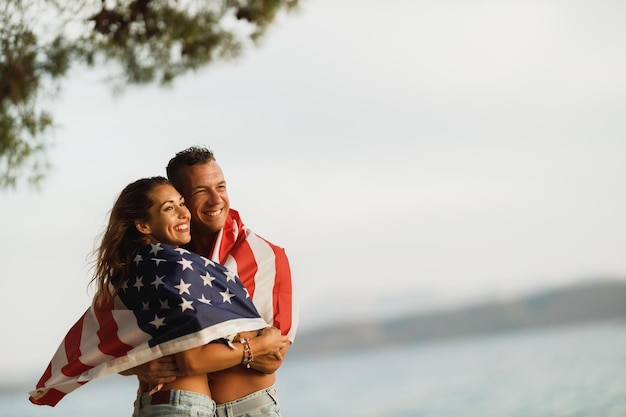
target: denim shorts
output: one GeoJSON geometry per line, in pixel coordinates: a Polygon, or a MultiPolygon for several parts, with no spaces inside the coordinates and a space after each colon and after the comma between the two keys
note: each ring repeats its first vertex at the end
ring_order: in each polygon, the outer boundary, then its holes
{"type": "Polygon", "coordinates": [[[281,417],[280,408],[277,397],[275,387],[272,385],[271,387],[258,391],[233,401],[217,405],[216,414],[217,417],[281,417]]]}
{"type": "Polygon", "coordinates": [[[134,408],[133,417],[214,417],[215,413],[215,402],[208,396],[199,393],[181,390],[166,390],[162,391],[158,391],[151,396],[149,393],[141,393],[135,402],[134,408]]]}

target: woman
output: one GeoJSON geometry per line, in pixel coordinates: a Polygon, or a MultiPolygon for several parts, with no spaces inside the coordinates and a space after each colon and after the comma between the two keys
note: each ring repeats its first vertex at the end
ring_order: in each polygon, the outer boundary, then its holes
{"type": "Polygon", "coordinates": [[[215,408],[206,377],[207,373],[250,362],[255,354],[277,354],[288,341],[277,332],[271,330],[259,316],[240,281],[226,269],[179,247],[190,241],[190,215],[182,197],[164,177],[154,177],[139,180],[128,185],[121,193],[111,211],[109,222],[98,251],[95,275],[96,293],[91,307],[69,333],[31,397],[31,401],[37,404],[55,405],[64,395],[93,378],[114,373],[123,373],[150,360],[174,353],[176,362],[184,374],[161,387],[151,387],[141,382],[134,413],[136,417],[189,415],[191,410],[202,415],[213,415],[215,408]],[[212,358],[210,363],[193,359],[207,355],[212,358]],[[58,357],[67,356],[67,362],[59,365],[58,357]],[[86,344],[92,343],[98,349],[86,349],[86,344]],[[226,343],[207,343],[226,339],[226,343]],[[98,322],[97,326],[88,327],[94,321],[98,322]],[[68,347],[68,340],[77,345],[68,347]],[[84,342],[97,338],[97,342],[84,342]]]}

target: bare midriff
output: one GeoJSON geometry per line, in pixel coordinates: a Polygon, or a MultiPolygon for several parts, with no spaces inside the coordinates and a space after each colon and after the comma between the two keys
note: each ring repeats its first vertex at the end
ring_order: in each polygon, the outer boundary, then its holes
{"type": "MultiPolygon", "coordinates": [[[[212,397],[210,388],[209,387],[206,373],[204,374],[191,376],[179,377],[174,381],[170,383],[164,384],[160,390],[183,390],[203,394],[212,397]]],[[[140,392],[147,392],[153,388],[144,383],[140,383],[140,392]]]]}
{"type": "Polygon", "coordinates": [[[269,387],[275,383],[275,374],[266,374],[240,365],[225,370],[216,372],[209,374],[209,381],[212,397],[217,404],[228,402],[241,398],[255,392],[269,387]]]}

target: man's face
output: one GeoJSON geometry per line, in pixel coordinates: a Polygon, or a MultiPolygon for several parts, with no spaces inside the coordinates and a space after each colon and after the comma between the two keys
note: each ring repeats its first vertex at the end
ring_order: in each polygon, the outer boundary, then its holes
{"type": "Polygon", "coordinates": [[[214,160],[208,163],[182,167],[180,171],[182,178],[182,194],[191,213],[192,233],[215,233],[222,229],[226,220],[230,206],[226,187],[226,183],[221,168],[214,160]]]}

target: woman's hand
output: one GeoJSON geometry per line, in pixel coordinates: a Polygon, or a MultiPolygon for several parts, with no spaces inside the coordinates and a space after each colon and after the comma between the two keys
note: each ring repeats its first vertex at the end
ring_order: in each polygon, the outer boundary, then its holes
{"type": "MultiPolygon", "coordinates": [[[[252,351],[253,357],[250,363],[250,367],[260,372],[268,374],[274,373],[281,365],[285,354],[291,342],[286,336],[282,336],[279,329],[272,327],[268,327],[257,332],[256,337],[249,338],[249,344],[252,351]]],[[[242,334],[241,337],[247,337],[247,334],[242,334]]]]}
{"type": "Polygon", "coordinates": [[[286,336],[282,336],[280,330],[274,327],[267,327],[257,332],[257,336],[250,338],[250,344],[253,351],[253,356],[256,357],[266,356],[274,359],[282,362],[284,349],[291,344],[286,336]]]}

